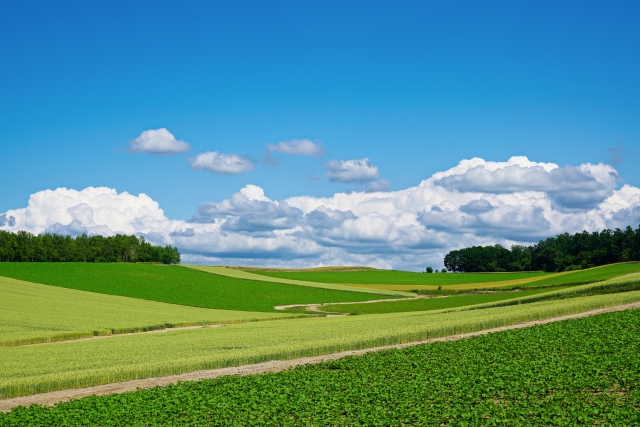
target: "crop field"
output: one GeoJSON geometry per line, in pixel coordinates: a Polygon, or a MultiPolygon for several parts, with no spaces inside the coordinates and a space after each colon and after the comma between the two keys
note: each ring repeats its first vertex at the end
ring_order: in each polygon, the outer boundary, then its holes
{"type": "Polygon", "coordinates": [[[416,312],[324,318],[307,318],[238,324],[224,327],[171,331],[158,334],[137,334],[112,337],[106,340],[71,341],[39,345],[0,348],[0,398],[4,398],[155,376],[166,375],[273,360],[282,360],[399,343],[416,341],[491,328],[640,301],[640,291],[584,297],[459,312],[416,312]]]}
{"type": "Polygon", "coordinates": [[[196,307],[231,310],[273,312],[276,305],[300,304],[324,302],[343,302],[376,299],[376,296],[369,294],[256,281],[216,275],[177,266],[168,266],[120,263],[103,264],[85,263],[46,263],[0,263],[0,276],[37,283],[105,294],[115,295],[196,307]]]}
{"type": "Polygon", "coordinates": [[[275,319],[292,316],[291,314],[235,311],[207,309],[162,303],[131,298],[94,293],[39,284],[0,277],[0,346],[5,346],[65,340],[104,335],[155,330],[169,327],[242,322],[275,319]]]}
{"type": "Polygon", "coordinates": [[[529,426],[552,425],[637,425],[640,405],[640,358],[636,355],[640,344],[640,310],[630,310],[491,334],[458,341],[433,343],[397,350],[390,350],[302,367],[278,373],[191,382],[118,395],[91,397],[60,404],[53,408],[42,407],[18,408],[7,414],[0,414],[0,426],[121,425],[351,425],[518,425],[529,426]]]}
{"type": "Polygon", "coordinates": [[[295,271],[291,272],[279,271],[245,270],[258,275],[295,280],[314,282],[357,285],[405,285],[412,286],[416,285],[445,286],[462,284],[507,281],[542,277],[549,274],[541,272],[507,273],[461,273],[453,274],[433,273],[432,274],[393,270],[328,271],[295,271]]]}
{"type": "Polygon", "coordinates": [[[338,283],[365,289],[381,289],[405,291],[424,290],[434,290],[440,287],[453,290],[512,288],[557,285],[582,284],[605,280],[616,277],[640,272],[640,263],[630,262],[609,265],[583,270],[555,273],[532,272],[516,273],[435,273],[429,274],[390,270],[373,270],[334,272],[317,271],[293,272],[250,270],[255,274],[309,281],[320,281],[330,283],[338,283]]]}
{"type": "Polygon", "coordinates": [[[526,288],[520,291],[500,291],[493,293],[483,293],[419,299],[377,302],[358,304],[328,304],[321,307],[322,311],[333,313],[368,314],[417,311],[438,310],[476,305],[481,308],[494,307],[515,304],[529,303],[539,301],[574,297],[584,295],[613,293],[640,290],[640,274],[634,274],[585,285],[579,285],[526,288]]]}
{"type": "Polygon", "coordinates": [[[366,288],[360,288],[331,283],[315,282],[274,277],[256,274],[252,272],[242,270],[223,267],[217,267],[193,265],[185,265],[185,267],[219,275],[242,279],[253,280],[309,287],[354,292],[360,292],[379,295],[400,296],[413,296],[416,294],[406,292],[382,289],[366,288]]]}
{"type": "Polygon", "coordinates": [[[436,310],[473,305],[506,300],[549,292],[550,288],[536,288],[523,291],[509,291],[493,293],[476,294],[426,298],[408,300],[390,301],[373,303],[353,304],[328,304],[321,307],[322,311],[333,313],[370,314],[436,310]]]}

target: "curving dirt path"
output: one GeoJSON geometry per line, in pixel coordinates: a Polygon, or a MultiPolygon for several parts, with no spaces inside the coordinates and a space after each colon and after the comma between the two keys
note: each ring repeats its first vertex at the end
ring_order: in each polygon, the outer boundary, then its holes
{"type": "Polygon", "coordinates": [[[301,365],[318,363],[331,360],[336,360],[348,356],[356,356],[387,349],[396,349],[434,342],[450,341],[512,329],[517,329],[559,321],[590,316],[603,313],[640,308],[640,302],[594,310],[535,321],[525,322],[517,324],[468,333],[401,344],[377,347],[360,350],[347,351],[319,356],[301,358],[289,360],[277,360],[242,366],[201,371],[169,376],[143,379],[102,385],[78,389],[65,390],[8,399],[0,401],[0,412],[9,412],[13,407],[35,404],[52,406],[57,403],[93,395],[101,395],[134,391],[140,388],[149,388],[173,384],[182,381],[194,381],[230,375],[248,375],[269,372],[280,372],[301,365]]]}
{"type": "MultiPolygon", "coordinates": [[[[304,307],[307,312],[328,313],[320,309],[320,307],[328,305],[360,304],[364,304],[384,302],[394,302],[412,300],[430,298],[428,295],[419,295],[414,297],[406,298],[401,298],[381,299],[365,301],[353,302],[320,303],[302,304],[296,304],[276,306],[273,308],[276,310],[288,310],[290,309],[304,307]]],[[[432,298],[442,298],[439,296],[437,297],[431,297],[432,298]]],[[[348,315],[346,314],[339,314],[342,315],[348,315]]]]}

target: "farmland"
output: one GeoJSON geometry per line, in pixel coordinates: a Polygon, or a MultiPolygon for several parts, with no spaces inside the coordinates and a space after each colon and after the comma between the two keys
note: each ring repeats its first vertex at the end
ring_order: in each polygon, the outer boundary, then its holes
{"type": "Polygon", "coordinates": [[[251,270],[252,273],[273,277],[279,277],[300,280],[343,284],[355,287],[394,290],[412,291],[419,290],[434,290],[441,287],[451,290],[509,288],[539,286],[577,284],[585,284],[605,280],[616,277],[640,272],[640,263],[632,262],[628,263],[620,263],[583,270],[555,273],[532,272],[510,273],[435,273],[429,274],[390,270],[373,270],[330,272],[324,271],[295,271],[291,272],[277,271],[251,270]]]}
{"type": "Polygon", "coordinates": [[[640,301],[640,291],[601,295],[450,313],[432,312],[396,313],[326,318],[307,318],[238,324],[224,327],[165,332],[161,334],[138,334],[113,337],[107,340],[91,340],[54,343],[50,344],[0,348],[0,397],[6,398],[68,388],[81,387],[117,381],[165,375],[279,359],[286,359],[414,341],[468,332],[640,301]]]}
{"type": "Polygon", "coordinates": [[[365,287],[360,288],[332,283],[326,283],[319,281],[308,281],[276,277],[272,277],[267,275],[259,275],[252,272],[222,267],[214,267],[191,265],[187,265],[186,267],[201,271],[234,278],[293,285],[325,289],[338,290],[342,291],[372,293],[379,295],[402,296],[413,296],[414,294],[407,292],[370,288],[365,287]]]}
{"type": "Polygon", "coordinates": [[[290,272],[282,271],[246,270],[253,273],[265,276],[324,283],[370,285],[414,285],[447,286],[457,284],[462,284],[494,282],[545,277],[548,273],[538,272],[510,273],[484,273],[450,274],[434,273],[430,274],[391,270],[330,271],[296,271],[290,272]]]}
{"type": "MultiPolygon", "coordinates": [[[[640,302],[640,279],[632,275],[585,285],[578,284],[613,276],[623,276],[637,270],[637,264],[620,264],[589,270],[551,275],[542,273],[488,274],[405,274],[448,279],[449,285],[440,285],[447,296],[443,298],[404,299],[391,289],[375,294],[364,288],[351,292],[348,284],[280,278],[256,273],[216,267],[192,268],[140,264],[0,263],[0,399],[46,392],[276,360],[285,360],[432,339],[626,304],[640,302]],[[465,294],[448,291],[456,286],[480,286],[495,283],[496,277],[507,277],[502,282],[563,279],[566,284],[555,286],[521,287],[521,291],[465,294]],[[313,304],[326,311],[362,315],[327,317],[320,313],[276,312],[274,305],[313,304]],[[224,327],[167,330],[161,333],[137,333],[167,327],[224,323],[224,327]],[[75,339],[110,334],[109,339],[75,339]],[[480,278],[485,282],[459,282],[480,278]],[[361,303],[382,298],[390,301],[361,303]],[[39,342],[50,342],[45,345],[32,345],[39,342]]],[[[321,275],[365,274],[405,281],[398,272],[363,269],[354,271],[303,271],[298,273],[321,275]]],[[[0,415],[0,422],[9,422],[15,416],[52,416],[58,412],[33,408],[26,411],[17,409],[9,415],[0,415]]],[[[177,388],[157,389],[159,393],[199,385],[181,385],[177,388]]],[[[435,369],[428,358],[419,369],[435,369]]],[[[312,372],[314,368],[305,368],[293,372],[312,372]]],[[[211,384],[224,384],[230,378],[211,384]]]]}
{"type": "Polygon", "coordinates": [[[335,313],[372,314],[382,313],[439,310],[476,306],[471,308],[484,308],[574,297],[586,295],[602,294],[640,290],[640,274],[635,274],[584,285],[526,288],[520,292],[504,291],[492,293],[482,293],[466,294],[443,297],[413,299],[355,304],[329,304],[320,306],[322,311],[335,313]]]}
{"type": "Polygon", "coordinates": [[[19,408],[8,414],[0,415],[0,426],[38,425],[42,426],[81,425],[323,425],[636,425],[638,418],[640,375],[640,359],[636,356],[640,343],[640,310],[631,310],[481,336],[465,340],[437,343],[381,352],[303,367],[279,373],[191,382],[118,395],[91,397],[60,404],[53,408],[39,407],[19,408]]]}
{"type": "Polygon", "coordinates": [[[39,284],[0,277],[0,346],[56,341],[122,333],[156,330],[171,327],[243,322],[261,320],[266,320],[292,316],[285,314],[207,309],[162,303],[132,298],[100,294],[39,284]]]}
{"type": "Polygon", "coordinates": [[[371,294],[324,289],[256,281],[216,275],[177,266],[169,266],[134,264],[50,263],[0,263],[0,276],[49,285],[100,293],[196,307],[231,310],[273,312],[276,305],[328,302],[362,301],[377,298],[371,294]]]}
{"type": "Polygon", "coordinates": [[[437,310],[500,301],[549,292],[549,288],[538,288],[518,292],[510,291],[504,292],[462,295],[404,300],[400,300],[396,302],[389,301],[374,303],[352,304],[328,304],[321,307],[322,311],[334,313],[371,314],[401,312],[437,310]]]}

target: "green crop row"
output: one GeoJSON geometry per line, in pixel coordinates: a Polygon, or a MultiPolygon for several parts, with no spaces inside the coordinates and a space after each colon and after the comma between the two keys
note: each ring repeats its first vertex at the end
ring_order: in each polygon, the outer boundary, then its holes
{"type": "Polygon", "coordinates": [[[161,334],[142,334],[113,337],[107,340],[93,340],[55,343],[43,345],[0,348],[0,398],[4,398],[134,379],[166,375],[274,360],[282,360],[421,340],[475,331],[628,303],[640,301],[640,291],[594,296],[461,312],[420,312],[324,318],[309,318],[240,324],[231,326],[166,332],[161,334]]]}
{"type": "Polygon", "coordinates": [[[542,301],[561,299],[593,294],[603,294],[621,292],[634,291],[640,289],[640,274],[632,274],[634,275],[625,276],[585,285],[573,286],[557,290],[521,297],[462,308],[458,310],[471,310],[522,304],[527,304],[542,301]]]}
{"type": "Polygon", "coordinates": [[[193,426],[369,426],[405,425],[418,426],[457,426],[638,425],[640,402],[640,359],[637,352],[640,347],[640,310],[630,310],[459,340],[385,351],[302,367],[278,373],[191,382],[116,395],[90,397],[59,404],[53,408],[38,406],[16,408],[8,414],[0,414],[0,427],[10,427],[27,425],[50,426],[188,425],[193,426]]]}
{"type": "Polygon", "coordinates": [[[507,291],[483,294],[459,295],[437,298],[431,298],[358,304],[330,304],[320,307],[324,311],[334,313],[374,314],[381,313],[420,311],[454,309],[462,307],[466,309],[486,308],[529,303],[540,301],[574,297],[588,294],[621,292],[640,289],[640,273],[586,285],[554,287],[552,291],[548,287],[540,288],[529,288],[516,292],[507,291]]]}
{"type": "Polygon", "coordinates": [[[509,291],[490,293],[480,293],[464,295],[455,295],[443,297],[436,297],[416,299],[407,299],[395,301],[388,301],[372,303],[352,304],[330,304],[321,306],[320,309],[325,312],[336,313],[367,314],[374,314],[400,312],[422,311],[439,310],[487,303],[507,300],[549,292],[549,288],[534,288],[516,292],[514,291],[509,291]]]}
{"type": "Polygon", "coordinates": [[[343,285],[331,283],[325,283],[314,281],[292,280],[292,279],[273,277],[266,275],[256,274],[252,272],[242,270],[223,267],[191,265],[182,265],[182,266],[205,272],[234,278],[276,283],[334,290],[372,294],[394,296],[414,296],[415,294],[408,292],[396,291],[380,289],[364,288],[351,287],[343,285]]]}
{"type": "Polygon", "coordinates": [[[38,283],[74,289],[196,307],[231,310],[270,312],[275,312],[273,307],[279,305],[359,301],[369,300],[375,298],[370,294],[307,287],[256,281],[216,275],[178,266],[145,265],[122,263],[105,264],[99,263],[0,263],[0,276],[38,283]]]}
{"type": "Polygon", "coordinates": [[[95,336],[146,331],[182,326],[244,322],[294,317],[291,313],[276,313],[248,312],[198,308],[95,293],[39,284],[0,277],[0,347],[74,339],[95,336]]]}
{"type": "Polygon", "coordinates": [[[371,270],[334,272],[328,271],[299,271],[295,272],[248,270],[258,275],[298,280],[341,284],[378,285],[402,285],[404,290],[410,291],[412,286],[456,286],[471,289],[473,284],[478,284],[479,288],[488,283],[494,287],[499,286],[499,282],[505,282],[507,286],[539,286],[573,284],[582,284],[605,280],[628,274],[640,272],[640,263],[630,262],[597,267],[584,270],[561,273],[523,272],[517,273],[463,273],[431,274],[389,270],[371,270]]]}
{"type": "Polygon", "coordinates": [[[342,284],[364,284],[417,285],[425,285],[444,286],[458,284],[493,282],[543,277],[549,273],[537,272],[511,273],[453,273],[444,274],[434,273],[430,274],[393,270],[330,271],[297,271],[293,272],[281,271],[247,270],[257,275],[294,280],[342,284]]]}

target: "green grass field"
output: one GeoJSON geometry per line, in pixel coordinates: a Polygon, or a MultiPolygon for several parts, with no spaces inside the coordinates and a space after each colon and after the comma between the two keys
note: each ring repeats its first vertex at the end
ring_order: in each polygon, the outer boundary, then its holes
{"type": "Polygon", "coordinates": [[[255,274],[311,281],[320,281],[331,283],[350,284],[355,287],[410,291],[415,290],[434,290],[441,286],[447,289],[455,290],[513,288],[554,285],[583,284],[610,279],[616,277],[640,272],[640,263],[622,263],[596,267],[590,269],[558,273],[527,272],[523,273],[435,273],[429,274],[390,270],[372,270],[337,272],[314,271],[292,272],[251,270],[255,274]]]}
{"type": "Polygon", "coordinates": [[[501,301],[543,293],[549,292],[550,288],[539,288],[516,292],[512,291],[481,294],[460,295],[406,300],[358,304],[331,304],[322,306],[321,310],[327,312],[334,313],[367,314],[437,310],[451,308],[501,301]]]}
{"type": "Polygon", "coordinates": [[[465,273],[451,274],[434,273],[430,274],[391,270],[331,271],[298,271],[290,272],[280,271],[246,270],[252,273],[259,275],[285,279],[339,284],[382,285],[419,285],[446,286],[458,284],[493,282],[523,279],[528,279],[545,275],[547,273],[539,272],[509,273],[465,273]]]}
{"type": "Polygon", "coordinates": [[[456,295],[439,298],[434,298],[380,302],[359,304],[328,304],[321,307],[323,311],[334,313],[372,314],[399,312],[422,311],[453,309],[460,310],[488,308],[519,304],[526,304],[539,301],[578,297],[578,296],[613,293],[633,291],[640,290],[640,274],[635,274],[584,285],[577,285],[529,288],[517,292],[507,291],[485,294],[456,295]]]}
{"type": "Polygon", "coordinates": [[[248,311],[273,312],[276,305],[300,304],[323,302],[341,302],[370,300],[377,298],[369,294],[256,281],[216,275],[178,266],[170,266],[118,263],[105,264],[83,263],[0,263],[0,276],[37,283],[87,291],[197,307],[218,309],[248,311]]]}
{"type": "Polygon", "coordinates": [[[583,284],[596,282],[610,279],[621,276],[640,272],[640,263],[621,263],[602,266],[589,269],[569,272],[557,275],[557,276],[540,279],[523,286],[542,286],[551,285],[574,284],[583,284]]]}
{"type": "Polygon", "coordinates": [[[206,309],[82,291],[21,281],[0,276],[0,346],[56,341],[122,333],[146,331],[183,326],[243,322],[291,317],[291,314],[284,314],[206,309]]]}
{"type": "Polygon", "coordinates": [[[112,337],[108,339],[64,342],[39,345],[0,348],[0,398],[142,378],[265,361],[323,354],[352,349],[358,349],[446,336],[605,307],[640,301],[640,291],[601,295],[461,312],[416,312],[324,318],[309,318],[240,324],[231,326],[166,332],[159,334],[138,334],[112,337]]]}
{"type": "Polygon", "coordinates": [[[302,367],[274,374],[233,376],[156,388],[118,395],[94,396],[58,404],[54,408],[39,406],[17,408],[8,414],[0,414],[0,427],[35,425],[44,427],[85,425],[108,426],[131,425],[162,425],[343,426],[409,425],[414,426],[498,426],[629,426],[638,425],[640,402],[640,359],[636,356],[640,343],[640,310],[629,310],[474,337],[469,339],[415,346],[399,350],[389,350],[302,367]]]}
{"type": "Polygon", "coordinates": [[[414,296],[415,294],[407,292],[388,290],[383,289],[361,288],[351,287],[338,284],[297,280],[283,278],[273,277],[266,275],[261,275],[242,270],[223,267],[219,267],[192,265],[183,265],[186,267],[202,271],[219,275],[242,279],[262,281],[309,287],[336,290],[352,292],[359,292],[379,295],[398,296],[414,296]]]}

